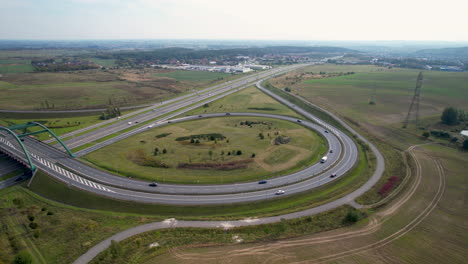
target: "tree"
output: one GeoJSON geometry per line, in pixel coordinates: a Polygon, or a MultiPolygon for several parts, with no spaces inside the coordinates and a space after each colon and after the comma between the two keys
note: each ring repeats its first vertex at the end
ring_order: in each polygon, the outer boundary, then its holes
{"type": "Polygon", "coordinates": [[[426,140],[430,135],[431,134],[427,131],[426,131],[422,133],[422,135],[426,140]]]}
{"type": "Polygon", "coordinates": [[[154,156],[158,155],[159,149],[157,146],[154,150],[153,154],[154,156]]]}
{"type": "Polygon", "coordinates": [[[255,158],[256,154],[254,153],[252,153],[251,158],[255,158]]]}
{"type": "Polygon", "coordinates": [[[238,155],[242,155],[242,151],[240,150],[238,150],[236,154],[238,155]]]}
{"type": "Polygon", "coordinates": [[[459,120],[459,114],[457,109],[453,107],[449,107],[445,108],[441,116],[441,119],[444,124],[450,125],[454,125],[458,124],[459,120]]]}
{"type": "Polygon", "coordinates": [[[463,149],[468,150],[468,139],[465,139],[463,143],[463,149]]]}
{"type": "Polygon", "coordinates": [[[162,151],[163,154],[166,154],[167,152],[166,148],[165,147],[162,151]]]}

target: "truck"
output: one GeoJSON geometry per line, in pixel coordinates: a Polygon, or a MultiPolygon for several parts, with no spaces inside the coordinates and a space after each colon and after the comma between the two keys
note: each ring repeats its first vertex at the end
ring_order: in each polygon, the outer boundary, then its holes
{"type": "Polygon", "coordinates": [[[325,163],[327,159],[327,156],[325,156],[321,159],[320,163],[325,163]]]}

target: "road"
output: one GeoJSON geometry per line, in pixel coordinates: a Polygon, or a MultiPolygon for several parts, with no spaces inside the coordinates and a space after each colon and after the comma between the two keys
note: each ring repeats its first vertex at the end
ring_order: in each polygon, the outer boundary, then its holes
{"type": "MultiPolygon", "coordinates": [[[[383,156],[373,144],[358,133],[335,115],[321,108],[314,106],[326,112],[352,133],[369,145],[376,157],[376,169],[368,181],[362,186],[351,193],[331,202],[309,209],[293,213],[264,218],[229,221],[181,221],[174,219],[168,219],[164,221],[151,223],[131,228],[116,234],[108,238],[91,248],[84,254],[79,257],[73,264],[84,264],[89,262],[100,253],[109,247],[112,241],[120,241],[145,232],[161,229],[183,227],[212,228],[241,227],[239,226],[255,225],[279,222],[283,219],[293,219],[318,214],[338,207],[347,204],[353,204],[355,199],[369,190],[375,185],[382,176],[385,169],[385,165],[383,156]]],[[[260,86],[259,88],[264,88],[260,86]]]]}
{"type": "MultiPolygon", "coordinates": [[[[172,185],[165,185],[155,188],[151,188],[144,182],[121,178],[98,171],[78,162],[67,158],[44,144],[38,144],[29,139],[24,142],[31,151],[38,167],[53,176],[69,185],[88,191],[118,199],[150,203],[178,204],[195,205],[233,203],[253,201],[275,198],[275,191],[270,188],[281,187],[289,195],[309,190],[337,179],[351,169],[357,159],[358,153],[355,144],[347,135],[301,109],[288,102],[283,102],[326,128],[330,133],[324,133],[325,128],[304,120],[300,123],[316,130],[328,139],[329,144],[336,152],[329,155],[330,159],[324,164],[316,164],[304,170],[271,180],[265,185],[260,185],[256,182],[237,184],[208,186],[172,185]],[[56,161],[71,169],[71,172],[55,165],[56,161]],[[331,164],[335,165],[331,171],[325,171],[331,164]],[[330,173],[336,173],[337,177],[331,178],[330,173]]],[[[96,147],[114,142],[121,139],[147,130],[149,126],[143,126],[98,144],[96,147]]],[[[263,114],[241,113],[231,113],[231,115],[245,115],[275,118],[297,122],[295,118],[263,114]]],[[[179,118],[170,122],[180,122],[199,118],[198,116],[179,118]]],[[[206,115],[206,117],[225,116],[224,112],[216,114],[206,115]]],[[[156,122],[153,126],[167,124],[168,120],[161,123],[156,122]]],[[[257,86],[262,88],[259,80],[257,86]]]]}

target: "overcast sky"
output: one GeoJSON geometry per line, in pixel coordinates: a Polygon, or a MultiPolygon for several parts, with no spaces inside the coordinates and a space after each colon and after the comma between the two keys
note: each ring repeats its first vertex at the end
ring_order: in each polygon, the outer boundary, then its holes
{"type": "Polygon", "coordinates": [[[282,40],[427,40],[468,41],[468,0],[321,0],[196,0],[0,0],[0,39],[259,39],[282,40]]]}

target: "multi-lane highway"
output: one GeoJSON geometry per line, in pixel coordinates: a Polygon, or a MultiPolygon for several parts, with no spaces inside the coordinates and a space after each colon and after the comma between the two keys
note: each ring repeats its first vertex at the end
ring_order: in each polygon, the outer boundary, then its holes
{"type": "MultiPolygon", "coordinates": [[[[140,114],[102,128],[94,129],[83,135],[72,138],[68,141],[68,145],[78,146],[128,128],[137,122],[153,121],[143,126],[135,126],[129,131],[85,149],[76,154],[83,155],[99,148],[144,131],[168,124],[168,119],[210,101],[214,100],[245,87],[250,86],[252,81],[256,82],[257,87],[284,104],[292,108],[314,122],[283,116],[264,114],[242,113],[230,113],[230,116],[254,116],[276,118],[300,124],[316,131],[326,138],[329,148],[334,153],[327,153],[328,159],[325,163],[317,163],[303,170],[287,175],[268,180],[268,184],[259,184],[255,182],[220,185],[189,185],[161,184],[157,187],[150,187],[147,182],[120,177],[98,170],[67,156],[62,152],[48,145],[29,138],[24,142],[31,153],[38,168],[71,186],[102,195],[118,199],[149,203],[180,204],[194,205],[232,203],[253,201],[274,198],[276,189],[281,188],[288,195],[312,189],[339,178],[353,167],[358,158],[357,147],[349,136],[302,109],[263,88],[260,83],[273,73],[269,72],[256,76],[249,76],[227,85],[222,85],[191,97],[177,98],[161,107],[142,110],[140,114]],[[329,176],[336,173],[336,177],[329,176]],[[180,111],[173,112],[182,107],[180,111]],[[132,125],[127,124],[132,121],[132,125]]],[[[225,112],[200,116],[189,116],[170,120],[170,122],[183,122],[189,120],[222,116],[227,117],[225,112]]],[[[278,69],[275,73],[279,73],[291,70],[299,66],[278,69]]],[[[10,150],[10,154],[16,151],[16,155],[21,156],[18,149],[10,150]]]]}

